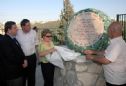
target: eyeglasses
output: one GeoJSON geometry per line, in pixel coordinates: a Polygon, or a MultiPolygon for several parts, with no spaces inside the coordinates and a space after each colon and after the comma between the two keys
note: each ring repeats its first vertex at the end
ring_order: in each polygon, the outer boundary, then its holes
{"type": "Polygon", "coordinates": [[[44,37],[50,38],[53,36],[46,36],[44,37]]]}

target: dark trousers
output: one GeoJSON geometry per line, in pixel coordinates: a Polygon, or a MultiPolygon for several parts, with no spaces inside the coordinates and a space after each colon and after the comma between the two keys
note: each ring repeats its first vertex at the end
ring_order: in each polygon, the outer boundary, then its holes
{"type": "Polygon", "coordinates": [[[18,78],[10,80],[7,80],[6,82],[6,86],[23,86],[23,78],[21,77],[18,78]]]}
{"type": "Polygon", "coordinates": [[[32,54],[34,55],[28,56],[26,58],[28,62],[28,67],[24,69],[24,85],[22,86],[35,86],[35,79],[36,65],[36,54],[32,54]],[[26,80],[27,82],[28,85],[26,85],[26,80]]]}
{"type": "Polygon", "coordinates": [[[49,63],[41,63],[41,67],[44,80],[44,86],[53,86],[54,74],[55,66],[53,64],[49,63]]]}
{"type": "Polygon", "coordinates": [[[0,86],[6,86],[6,81],[4,79],[0,78],[0,86]]]}
{"type": "Polygon", "coordinates": [[[5,77],[4,70],[2,65],[0,65],[0,86],[6,86],[6,82],[5,77]]]}
{"type": "Polygon", "coordinates": [[[126,84],[121,85],[117,85],[111,84],[107,82],[106,81],[106,86],[126,86],[126,84]]]}

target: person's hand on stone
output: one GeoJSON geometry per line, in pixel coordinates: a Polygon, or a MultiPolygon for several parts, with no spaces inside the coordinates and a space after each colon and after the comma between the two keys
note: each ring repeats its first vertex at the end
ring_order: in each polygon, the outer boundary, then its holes
{"type": "Polygon", "coordinates": [[[91,55],[89,54],[94,54],[96,52],[93,50],[84,50],[83,53],[89,55],[87,54],[91,55]]]}
{"type": "Polygon", "coordinates": [[[89,60],[93,60],[94,59],[93,55],[86,55],[86,59],[89,60]]]}

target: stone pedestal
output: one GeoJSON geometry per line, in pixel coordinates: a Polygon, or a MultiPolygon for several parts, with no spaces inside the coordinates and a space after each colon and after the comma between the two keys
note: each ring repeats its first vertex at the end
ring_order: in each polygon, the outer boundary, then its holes
{"type": "MultiPolygon", "coordinates": [[[[55,86],[105,86],[105,82],[103,74],[103,70],[101,65],[90,61],[76,61],[78,60],[74,61],[64,62],[65,68],[66,69],[62,69],[56,68],[55,72],[54,85],[55,86]]],[[[81,57],[80,57],[81,59],[83,58],[81,57]]]]}

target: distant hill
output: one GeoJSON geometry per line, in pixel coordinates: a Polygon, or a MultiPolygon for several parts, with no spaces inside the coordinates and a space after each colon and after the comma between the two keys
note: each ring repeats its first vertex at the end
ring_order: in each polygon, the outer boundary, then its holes
{"type": "Polygon", "coordinates": [[[53,33],[53,41],[55,45],[61,44],[59,43],[62,41],[62,37],[65,37],[61,35],[63,34],[59,34],[62,32],[60,30],[62,29],[59,29],[60,21],[58,20],[56,21],[49,21],[45,23],[41,22],[37,22],[33,24],[32,22],[32,27],[35,26],[39,29],[38,32],[40,39],[41,37],[41,31],[44,29],[50,29],[53,33]]]}
{"type": "Polygon", "coordinates": [[[38,22],[33,24],[33,26],[36,26],[40,29],[49,28],[47,29],[59,28],[60,21],[58,20],[56,21],[49,21],[45,23],[41,23],[40,21],[40,23],[38,22]]]}
{"type": "Polygon", "coordinates": [[[0,34],[4,34],[3,25],[4,24],[0,23],[0,34]]]}

